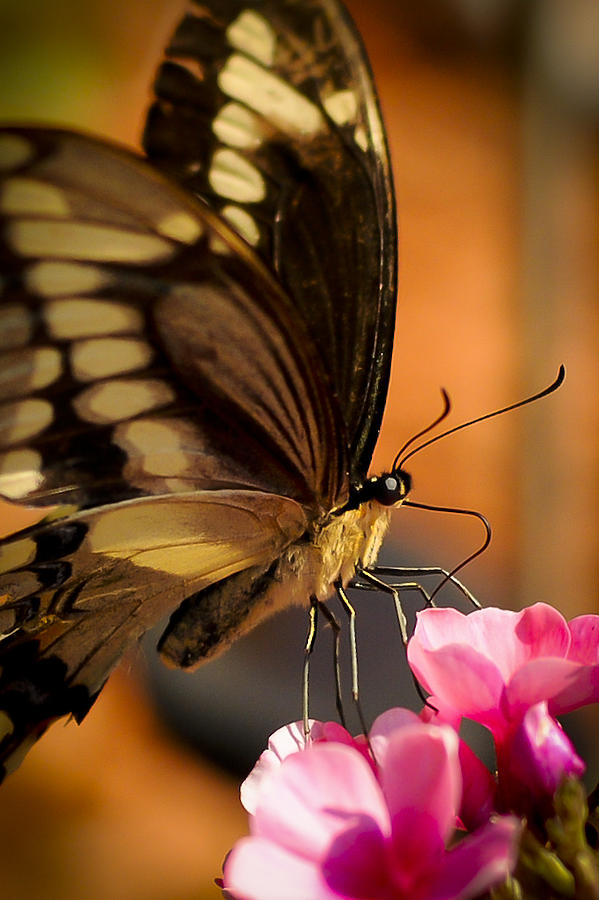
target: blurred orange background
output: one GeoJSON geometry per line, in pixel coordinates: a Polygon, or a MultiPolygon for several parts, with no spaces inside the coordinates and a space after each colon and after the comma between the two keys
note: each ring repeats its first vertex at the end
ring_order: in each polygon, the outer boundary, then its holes
{"type": "MultiPolygon", "coordinates": [[[[555,0],[526,4],[499,0],[479,5],[457,0],[425,0],[415,11],[407,0],[348,4],[365,38],[381,95],[394,165],[400,224],[400,282],[398,320],[391,389],[374,469],[387,467],[402,442],[423,427],[439,410],[441,385],[452,394],[452,424],[501,407],[547,385],[563,361],[568,369],[565,386],[548,400],[451,437],[412,460],[416,500],[484,511],[495,529],[492,547],[463,574],[481,601],[515,608],[544,599],[571,615],[597,610],[599,289],[599,23],[595,4],[581,0],[555,0]]],[[[282,651],[268,630],[220,661],[166,689],[153,663],[135,654],[112,679],[83,725],[54,726],[0,791],[0,864],[4,897],[20,900],[43,894],[46,900],[181,900],[218,896],[212,883],[227,850],[245,827],[234,778],[206,762],[172,734],[156,712],[178,702],[176,695],[204,679],[221,697],[212,730],[226,729],[234,718],[241,733],[255,724],[238,712],[240,687],[224,684],[236,666],[253,687],[257,708],[270,705],[269,682],[280,688],[278,661],[285,655],[294,674],[290,708],[298,711],[303,626],[293,622],[294,645],[282,651]],[[144,683],[161,696],[150,705],[144,683]]],[[[66,124],[138,146],[153,70],[184,5],[176,0],[0,1],[0,118],[66,124]]],[[[396,513],[386,559],[452,567],[478,544],[481,529],[453,517],[407,510],[396,513]]],[[[588,716],[574,724],[581,741],[594,744],[598,719],[588,716]]],[[[381,633],[367,622],[359,639],[377,652],[381,633]]],[[[2,530],[24,526],[5,513],[2,530]]],[[[266,741],[270,726],[259,724],[258,746],[266,741]]]]}

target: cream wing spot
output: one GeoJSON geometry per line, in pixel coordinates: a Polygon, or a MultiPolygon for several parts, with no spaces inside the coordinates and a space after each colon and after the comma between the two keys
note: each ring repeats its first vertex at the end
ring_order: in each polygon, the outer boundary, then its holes
{"type": "Polygon", "coordinates": [[[357,113],[357,101],[355,93],[351,90],[347,89],[332,93],[324,99],[323,104],[328,114],[335,123],[339,125],[343,125],[355,121],[357,113]]]}
{"type": "Polygon", "coordinates": [[[9,171],[24,165],[34,156],[34,150],[30,142],[20,135],[8,134],[4,134],[0,136],[0,171],[9,171]]]}
{"type": "Polygon", "coordinates": [[[174,392],[166,383],[157,379],[138,380],[130,379],[113,379],[113,380],[94,385],[80,393],[73,403],[77,415],[85,421],[97,424],[108,424],[137,416],[144,412],[163,406],[174,400],[174,392]]]}
{"type": "Polygon", "coordinates": [[[37,545],[31,538],[26,538],[6,543],[0,546],[0,573],[9,572],[15,569],[18,569],[31,563],[35,558],[37,551],[37,545]]]}
{"type": "Polygon", "coordinates": [[[29,342],[33,329],[33,320],[31,315],[27,308],[19,304],[8,304],[0,307],[0,350],[4,350],[22,346],[29,342]]]}
{"type": "Polygon", "coordinates": [[[62,372],[62,357],[60,351],[53,347],[37,347],[24,350],[14,351],[0,355],[0,401],[5,400],[46,387],[59,378],[62,372]]]}
{"type": "Polygon", "coordinates": [[[354,139],[357,145],[366,153],[368,149],[368,138],[367,133],[365,129],[362,125],[358,125],[354,130],[354,139]]]}
{"type": "Polygon", "coordinates": [[[230,45],[236,49],[258,60],[266,66],[271,66],[274,60],[277,39],[273,28],[263,16],[252,10],[244,10],[229,26],[226,31],[226,37],[230,45]]]}
{"type": "Polygon", "coordinates": [[[193,244],[200,238],[203,232],[203,227],[201,222],[196,218],[184,211],[178,211],[169,214],[162,219],[156,226],[158,232],[168,238],[187,244],[193,244]]]}
{"type": "Polygon", "coordinates": [[[3,710],[0,710],[0,741],[12,734],[14,730],[14,725],[12,720],[9,716],[8,713],[3,710]]]}
{"type": "Polygon", "coordinates": [[[224,207],[221,211],[224,218],[232,225],[239,235],[247,241],[250,245],[255,246],[260,242],[260,231],[254,217],[246,210],[240,207],[229,204],[224,207]]]}
{"type": "Polygon", "coordinates": [[[219,236],[215,233],[211,233],[209,239],[209,246],[212,253],[222,256],[226,256],[231,255],[232,251],[230,245],[227,243],[219,236]]]}
{"type": "Polygon", "coordinates": [[[48,262],[41,262],[31,265],[25,274],[25,285],[32,293],[45,297],[94,292],[110,286],[113,280],[110,273],[95,266],[76,263],[48,262]]]}
{"type": "Polygon", "coordinates": [[[188,466],[189,458],[181,446],[182,434],[174,427],[174,422],[140,419],[122,426],[118,426],[113,437],[114,442],[123,448],[130,457],[140,457],[143,470],[147,474],[165,477],[178,476],[185,472],[188,466]]]}
{"type": "Polygon", "coordinates": [[[20,442],[40,433],[50,424],[53,418],[53,407],[48,401],[37,398],[29,398],[20,402],[5,404],[0,408],[0,446],[9,446],[20,442]]]}
{"type": "Polygon", "coordinates": [[[303,136],[313,136],[326,128],[324,117],[318,107],[290,85],[252,60],[238,54],[232,54],[219,74],[218,79],[219,86],[226,95],[246,105],[288,134],[303,136]]]}
{"type": "Polygon", "coordinates": [[[139,310],[122,303],[106,300],[95,300],[83,298],[72,298],[49,301],[43,306],[43,314],[48,334],[56,339],[70,340],[97,335],[141,332],[145,323],[139,310]]]}
{"type": "Polygon", "coordinates": [[[154,235],[132,232],[106,226],[77,222],[40,221],[23,219],[12,222],[7,229],[7,238],[14,251],[24,256],[51,256],[66,259],[85,259],[104,262],[148,263],[163,261],[173,255],[173,247],[169,242],[154,235]]]}
{"type": "Polygon", "coordinates": [[[229,102],[222,107],[213,121],[212,129],[217,138],[224,144],[246,150],[256,150],[264,140],[264,130],[257,116],[241,104],[234,102],[229,102]]]}
{"type": "Polygon", "coordinates": [[[0,210],[6,214],[22,215],[31,214],[66,216],[69,212],[69,206],[65,194],[54,186],[29,178],[16,176],[6,181],[0,192],[0,210]]]}
{"type": "Polygon", "coordinates": [[[41,455],[33,449],[26,448],[19,450],[11,451],[0,457],[0,493],[11,499],[18,499],[26,496],[40,487],[44,479],[41,472],[42,460],[41,455]]]}
{"type": "Polygon", "coordinates": [[[120,338],[99,338],[77,342],[71,347],[70,356],[71,368],[74,375],[79,381],[90,381],[108,377],[114,375],[134,371],[147,365],[153,357],[152,347],[143,340],[120,338]]]}
{"type": "Polygon", "coordinates": [[[266,195],[266,187],[263,177],[257,168],[235,151],[230,149],[218,149],[213,155],[212,162],[208,177],[211,187],[219,194],[224,197],[245,203],[262,201],[266,195]]]}

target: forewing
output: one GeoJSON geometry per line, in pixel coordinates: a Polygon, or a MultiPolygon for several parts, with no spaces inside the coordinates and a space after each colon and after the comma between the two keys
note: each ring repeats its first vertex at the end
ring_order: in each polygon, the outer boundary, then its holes
{"type": "MultiPolygon", "coordinates": [[[[26,750],[54,719],[72,713],[80,722],[119,658],[144,632],[197,591],[248,568],[264,572],[285,546],[302,534],[308,524],[302,507],[292,500],[260,492],[215,490],[132,500],[42,523],[0,546],[0,775],[15,768],[26,750]]],[[[213,645],[218,642],[214,635],[206,635],[213,645]]]]}
{"type": "MultiPolygon", "coordinates": [[[[283,550],[347,495],[346,437],[317,354],[293,305],[245,243],[207,209],[134,156],[104,143],[67,132],[18,128],[0,130],[0,492],[10,499],[54,508],[44,523],[0,545],[0,761],[9,768],[53,719],[72,712],[80,720],[123,651],[160,618],[205,587],[242,571],[265,572],[283,550]]],[[[246,610],[239,610],[229,632],[240,631],[246,610]]]]}
{"type": "Polygon", "coordinates": [[[292,297],[309,328],[338,399],[349,437],[352,476],[361,479],[367,470],[380,425],[389,376],[395,305],[397,241],[392,183],[386,143],[368,62],[355,28],[337,0],[200,0],[192,4],[173,37],[155,83],[156,100],[148,115],[144,143],[149,157],[222,214],[259,254],[292,297]]]}
{"type": "Polygon", "coordinates": [[[347,493],[344,435],[317,353],[296,310],[246,245],[207,210],[132,155],[95,140],[62,131],[15,129],[0,131],[0,264],[3,275],[0,315],[0,492],[12,499],[41,505],[70,504],[81,510],[136,497],[214,487],[253,488],[296,499],[317,514],[336,505],[347,493]]]}

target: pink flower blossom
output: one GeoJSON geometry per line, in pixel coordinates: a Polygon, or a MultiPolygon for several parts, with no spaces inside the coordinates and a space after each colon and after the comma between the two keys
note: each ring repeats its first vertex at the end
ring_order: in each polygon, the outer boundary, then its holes
{"type": "Polygon", "coordinates": [[[559,612],[546,604],[538,603],[518,613],[490,608],[464,615],[453,609],[427,609],[419,614],[416,628],[408,649],[409,665],[426,689],[462,715],[486,725],[496,737],[513,726],[514,721],[520,721],[530,707],[541,701],[547,701],[549,714],[555,716],[599,699],[599,616],[581,616],[568,624],[559,612]]]}
{"type": "Polygon", "coordinates": [[[240,841],[233,849],[225,865],[224,886],[238,900],[416,900],[467,900],[506,878],[514,865],[519,824],[513,817],[501,817],[446,851],[446,845],[452,836],[461,793],[457,734],[448,726],[425,725],[407,711],[396,711],[397,728],[393,724],[393,715],[382,716],[370,737],[377,761],[376,771],[352,739],[314,741],[304,749],[287,753],[294,739],[292,733],[274,735],[266,766],[262,760],[260,777],[251,782],[251,836],[240,841]]]}
{"type": "Polygon", "coordinates": [[[531,802],[553,794],[565,775],[582,773],[584,766],[553,716],[599,699],[599,616],[581,616],[568,624],[559,612],[545,604],[539,603],[518,613],[496,609],[479,610],[466,616],[452,609],[430,609],[419,614],[416,630],[408,649],[408,659],[414,672],[424,686],[434,694],[444,712],[452,708],[458,717],[465,716],[483,724],[492,732],[496,745],[502,807],[528,811],[531,802]]]}

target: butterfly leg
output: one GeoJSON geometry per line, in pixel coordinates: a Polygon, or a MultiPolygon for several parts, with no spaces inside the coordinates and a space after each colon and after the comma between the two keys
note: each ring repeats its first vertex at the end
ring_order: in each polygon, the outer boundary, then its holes
{"type": "Polygon", "coordinates": [[[302,686],[302,713],[304,734],[307,740],[310,732],[309,723],[309,668],[311,656],[313,651],[316,637],[318,620],[318,600],[314,595],[310,597],[309,622],[308,632],[305,645],[302,686]]]}
{"type": "MultiPolygon", "coordinates": [[[[372,570],[359,569],[357,574],[367,582],[367,584],[358,583],[352,583],[352,587],[363,590],[378,590],[384,593],[392,595],[394,601],[397,619],[405,648],[408,642],[407,621],[400,598],[400,590],[416,590],[423,596],[427,605],[431,605],[429,594],[418,582],[407,582],[396,584],[388,584],[374,574],[372,570]]],[[[417,679],[412,672],[412,678],[417,692],[423,702],[427,705],[429,704],[417,679]]]]}
{"type": "MultiPolygon", "coordinates": [[[[429,567],[425,566],[415,567],[391,566],[376,566],[369,570],[370,574],[375,575],[398,576],[437,576],[443,579],[435,589],[427,601],[427,605],[435,606],[434,595],[439,589],[445,581],[451,582],[475,608],[481,608],[481,604],[463,583],[459,579],[449,572],[441,567],[429,567]]],[[[405,587],[401,584],[394,587],[405,587]]],[[[429,597],[424,590],[421,592],[429,597]]]]}
{"type": "Polygon", "coordinates": [[[396,615],[404,645],[408,643],[407,620],[401,602],[400,595],[398,587],[389,585],[370,571],[361,569],[358,574],[361,577],[376,589],[391,595],[393,599],[395,607],[396,615]]]}
{"type": "Polygon", "coordinates": [[[341,724],[346,728],[346,722],[343,708],[341,688],[340,655],[339,657],[340,645],[340,635],[341,629],[337,619],[324,602],[318,601],[319,608],[329,623],[334,633],[334,642],[333,647],[336,703],[336,708],[341,724]]]}
{"type": "Polygon", "coordinates": [[[351,664],[352,696],[363,732],[367,736],[368,731],[359,698],[358,658],[357,653],[356,628],[355,626],[356,618],[356,612],[348,597],[343,586],[339,580],[335,585],[336,592],[341,604],[349,619],[350,651],[351,664]]]}

